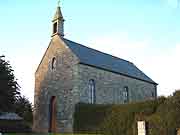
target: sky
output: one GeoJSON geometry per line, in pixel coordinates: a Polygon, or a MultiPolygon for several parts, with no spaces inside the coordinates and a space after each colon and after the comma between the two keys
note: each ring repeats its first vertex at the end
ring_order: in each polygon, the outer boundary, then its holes
{"type": "MultiPolygon", "coordinates": [[[[87,46],[107,53],[127,60],[132,62],[139,68],[156,82],[158,83],[158,96],[162,95],[167,96],[172,94],[176,90],[180,89],[180,38],[180,1],[176,0],[93,0],[61,0],[61,8],[65,21],[65,38],[69,39],[87,46]]],[[[34,96],[34,74],[51,39],[52,25],[52,19],[57,7],[57,0],[0,0],[0,55],[5,55],[7,60],[9,60],[19,84],[21,87],[21,93],[27,97],[32,103],[34,96]]]]}

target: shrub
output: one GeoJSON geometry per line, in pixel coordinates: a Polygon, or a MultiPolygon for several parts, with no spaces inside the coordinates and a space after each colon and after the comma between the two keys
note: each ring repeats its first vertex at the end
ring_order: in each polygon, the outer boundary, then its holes
{"type": "Polygon", "coordinates": [[[149,100],[147,101],[134,103],[117,105],[96,105],[79,103],[76,107],[74,117],[74,129],[76,133],[100,133],[106,135],[137,135],[137,121],[141,120],[145,120],[148,125],[148,135],[158,135],[156,134],[165,135],[176,135],[176,128],[179,128],[180,122],[180,116],[179,118],[180,110],[180,91],[176,91],[173,95],[168,97],[169,98],[160,97],[155,100],[149,100]]]}
{"type": "Polygon", "coordinates": [[[108,110],[112,107],[109,105],[96,105],[80,103],[76,105],[74,116],[74,132],[77,133],[95,133],[99,132],[99,126],[106,116],[107,116],[108,112],[108,110]]]}
{"type": "Polygon", "coordinates": [[[96,105],[79,103],[76,106],[74,117],[74,131],[77,133],[94,133],[98,132],[110,135],[116,135],[120,133],[123,134],[127,134],[127,132],[132,135],[133,130],[131,130],[133,125],[132,123],[133,123],[135,119],[135,115],[140,112],[145,115],[149,115],[155,112],[157,107],[157,102],[152,100],[150,101],[142,102],[129,104],[115,105],[96,105]]]}
{"type": "Polygon", "coordinates": [[[19,133],[27,132],[31,132],[31,128],[23,121],[13,120],[0,120],[0,132],[3,133],[11,132],[12,134],[12,132],[19,133]]]}

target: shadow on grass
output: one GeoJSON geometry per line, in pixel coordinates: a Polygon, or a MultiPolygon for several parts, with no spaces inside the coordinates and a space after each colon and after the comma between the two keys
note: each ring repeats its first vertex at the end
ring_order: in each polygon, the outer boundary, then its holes
{"type": "Polygon", "coordinates": [[[96,134],[71,134],[67,133],[67,134],[53,133],[5,133],[2,135],[98,135],[96,134]]]}

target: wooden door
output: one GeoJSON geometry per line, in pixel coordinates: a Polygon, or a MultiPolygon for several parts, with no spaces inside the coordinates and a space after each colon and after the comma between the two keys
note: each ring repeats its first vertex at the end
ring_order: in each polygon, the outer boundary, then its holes
{"type": "Polygon", "coordinates": [[[49,132],[54,133],[56,132],[56,97],[54,96],[53,95],[50,101],[50,108],[49,106],[50,110],[50,113],[49,126],[50,124],[49,128],[49,132]]]}

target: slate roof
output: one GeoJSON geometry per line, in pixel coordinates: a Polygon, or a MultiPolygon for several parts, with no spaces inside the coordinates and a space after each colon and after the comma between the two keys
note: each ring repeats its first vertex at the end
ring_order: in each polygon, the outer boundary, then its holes
{"type": "Polygon", "coordinates": [[[24,120],[22,118],[15,113],[4,112],[0,114],[0,120],[24,120]]]}
{"type": "Polygon", "coordinates": [[[158,84],[155,82],[150,78],[146,75],[140,70],[132,63],[128,61],[113,56],[96,50],[77,43],[64,38],[63,39],[63,40],[67,45],[79,59],[80,61],[80,63],[92,66],[106,70],[117,73],[123,75],[140,80],[141,80],[154,84],[158,84]]]}

